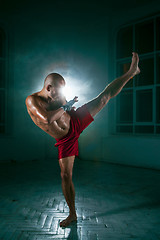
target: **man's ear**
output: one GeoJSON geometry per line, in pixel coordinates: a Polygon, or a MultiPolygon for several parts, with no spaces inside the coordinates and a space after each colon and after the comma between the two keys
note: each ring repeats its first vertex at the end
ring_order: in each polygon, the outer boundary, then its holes
{"type": "Polygon", "coordinates": [[[46,89],[48,90],[46,91],[50,91],[51,85],[47,85],[46,89]]]}

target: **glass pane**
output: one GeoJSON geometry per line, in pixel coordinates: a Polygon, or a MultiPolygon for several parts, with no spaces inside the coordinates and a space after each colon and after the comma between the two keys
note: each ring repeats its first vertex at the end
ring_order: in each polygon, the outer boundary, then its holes
{"type": "Polygon", "coordinates": [[[148,89],[150,90],[137,90],[136,95],[136,121],[139,122],[151,122],[152,120],[152,90],[148,89]]]}
{"type": "Polygon", "coordinates": [[[4,41],[5,39],[4,38],[5,34],[4,36],[4,32],[1,28],[0,31],[0,57],[3,57],[4,55],[4,41]]]}
{"type": "Polygon", "coordinates": [[[156,79],[156,83],[158,83],[159,85],[160,81],[160,55],[156,57],[156,70],[157,74],[156,79]]]}
{"type": "Polygon", "coordinates": [[[3,91],[0,91],[0,123],[4,123],[5,117],[5,95],[3,91]]]}
{"type": "Polygon", "coordinates": [[[134,27],[130,26],[129,27],[121,29],[118,33],[117,36],[117,58],[122,58],[131,56],[133,51],[133,28],[134,27]]]}
{"type": "MultiPolygon", "coordinates": [[[[124,74],[129,70],[131,63],[132,62],[126,63],[128,62],[124,63],[118,63],[117,66],[117,77],[118,77],[124,74]]],[[[124,88],[128,88],[133,87],[133,79],[134,78],[130,79],[124,87],[124,88]]]]}
{"type": "Polygon", "coordinates": [[[154,58],[150,58],[148,59],[144,59],[139,61],[139,66],[141,71],[140,74],[136,75],[135,78],[135,85],[138,86],[150,85],[154,84],[154,58]]]}
{"type": "Polygon", "coordinates": [[[156,49],[159,50],[160,50],[160,17],[156,19],[156,49]]]}
{"type": "Polygon", "coordinates": [[[121,93],[117,95],[117,122],[120,123],[125,123],[123,122],[128,123],[133,122],[133,91],[131,90],[124,90],[126,91],[121,91],[121,93]]]}
{"type": "Polygon", "coordinates": [[[156,90],[156,117],[157,123],[160,123],[160,87],[157,87],[156,90]]]}
{"type": "Polygon", "coordinates": [[[133,126],[117,126],[117,133],[132,133],[133,131],[133,126]]]}
{"type": "Polygon", "coordinates": [[[135,133],[154,133],[154,126],[135,126],[135,133]]]}
{"type": "Polygon", "coordinates": [[[3,125],[1,126],[0,127],[0,133],[3,134],[5,133],[5,126],[3,125]]]}
{"type": "Polygon", "coordinates": [[[5,81],[4,80],[4,71],[5,73],[4,65],[4,61],[2,60],[0,60],[0,88],[3,88],[4,86],[5,81]]]}
{"type": "Polygon", "coordinates": [[[140,54],[144,53],[151,52],[154,50],[154,28],[153,19],[152,21],[148,21],[144,23],[137,24],[135,27],[135,37],[136,51],[140,54]]]}
{"type": "Polygon", "coordinates": [[[0,57],[4,56],[3,55],[3,46],[2,48],[3,43],[2,34],[0,30],[0,57]]]}
{"type": "Polygon", "coordinates": [[[156,133],[159,134],[160,134],[160,126],[157,126],[156,129],[156,133]]]}

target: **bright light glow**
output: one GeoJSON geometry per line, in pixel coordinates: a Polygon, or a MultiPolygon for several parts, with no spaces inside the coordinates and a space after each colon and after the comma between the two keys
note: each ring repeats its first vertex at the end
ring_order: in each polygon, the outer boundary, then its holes
{"type": "Polygon", "coordinates": [[[72,99],[76,96],[78,96],[78,101],[75,105],[75,107],[78,107],[83,104],[87,102],[90,99],[86,99],[88,98],[90,94],[88,93],[91,91],[89,91],[91,83],[84,80],[77,79],[69,77],[69,78],[64,76],[65,82],[66,80],[66,85],[63,89],[63,93],[67,100],[68,101],[72,99]]]}
{"type": "Polygon", "coordinates": [[[76,92],[76,89],[72,87],[72,89],[70,86],[66,86],[62,89],[62,93],[66,98],[68,100],[72,99],[75,97],[74,94],[75,96],[74,92],[76,92]]]}
{"type": "Polygon", "coordinates": [[[44,73],[44,76],[41,76],[42,80],[40,82],[37,78],[37,82],[36,79],[34,83],[35,85],[35,91],[33,89],[33,93],[34,92],[39,90],[40,91],[43,87],[43,83],[45,78],[49,73],[54,72],[61,74],[65,80],[66,84],[66,85],[62,91],[68,101],[72,99],[76,96],[78,96],[78,102],[76,102],[74,106],[77,108],[91,100],[94,97],[90,97],[93,95],[94,89],[92,86],[93,75],[91,80],[91,75],[88,75],[88,71],[89,71],[91,67],[88,63],[85,63],[85,59],[83,59],[83,71],[81,66],[81,68],[79,68],[79,62],[77,63],[72,59],[68,59],[68,61],[64,62],[51,63],[48,67],[44,73]]]}

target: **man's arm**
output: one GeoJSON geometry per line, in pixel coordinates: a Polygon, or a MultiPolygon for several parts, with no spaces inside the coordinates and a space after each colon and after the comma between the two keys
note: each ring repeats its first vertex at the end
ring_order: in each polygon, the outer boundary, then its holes
{"type": "Polygon", "coordinates": [[[27,97],[25,101],[26,105],[28,110],[31,111],[32,114],[37,117],[45,124],[49,124],[58,119],[59,119],[64,112],[64,109],[62,108],[56,109],[58,110],[51,111],[47,111],[45,110],[41,107],[40,106],[37,101],[35,97],[30,95],[30,96],[27,97]]]}

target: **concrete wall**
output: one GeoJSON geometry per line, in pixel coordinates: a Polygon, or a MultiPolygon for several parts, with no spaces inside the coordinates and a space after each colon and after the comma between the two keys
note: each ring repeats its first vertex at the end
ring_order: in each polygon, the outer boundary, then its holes
{"type": "MultiPolygon", "coordinates": [[[[158,136],[152,137],[154,136],[145,136],[141,135],[132,137],[133,136],[128,136],[114,135],[115,117],[115,99],[112,99],[108,108],[109,124],[109,129],[108,136],[102,139],[103,144],[102,145],[103,147],[102,160],[114,163],[118,163],[135,166],[148,167],[156,169],[160,169],[160,139],[158,136]]],[[[159,13],[160,13],[160,4],[157,0],[153,3],[149,2],[144,5],[138,6],[120,11],[116,11],[113,13],[112,22],[110,30],[111,31],[109,43],[110,47],[110,52],[111,60],[109,63],[110,75],[110,79],[115,79],[115,63],[114,59],[115,53],[115,35],[118,28],[124,24],[131,23],[139,19],[159,13]]]]}
{"type": "MultiPolygon", "coordinates": [[[[47,74],[51,72],[58,72],[68,80],[73,79],[68,83],[79,86],[77,88],[83,87],[79,96],[79,101],[77,107],[96,96],[103,88],[107,81],[107,50],[108,46],[107,41],[107,16],[101,16],[97,17],[93,12],[84,11],[82,16],[82,8],[76,11],[69,10],[68,5],[65,10],[62,6],[56,7],[54,2],[50,0],[49,4],[42,2],[32,3],[31,1],[23,2],[18,1],[10,4],[3,3],[0,10],[0,21],[1,25],[6,31],[9,49],[8,54],[9,66],[7,71],[8,75],[8,136],[0,136],[1,155],[0,161],[9,161],[11,160],[24,161],[35,159],[40,159],[53,158],[57,157],[57,148],[54,147],[55,140],[44,132],[33,123],[27,112],[25,104],[25,100],[27,96],[42,89],[44,80],[47,74]]],[[[77,91],[73,94],[77,95],[77,91]]]]}
{"type": "MultiPolygon", "coordinates": [[[[79,91],[79,102],[77,107],[90,100],[100,93],[108,83],[112,81],[116,76],[115,71],[115,33],[118,27],[122,25],[155,13],[160,10],[158,1],[137,1],[122,3],[117,1],[117,4],[108,3],[109,8],[104,8],[102,4],[97,5],[81,1],[81,7],[72,9],[68,4],[59,6],[51,1],[45,3],[41,2],[33,3],[31,1],[23,2],[17,1],[9,4],[3,3],[0,9],[0,20],[1,26],[5,28],[7,33],[9,50],[8,53],[9,67],[7,72],[8,76],[8,127],[9,135],[4,137],[0,137],[1,154],[0,161],[10,161],[11,159],[21,161],[36,159],[57,158],[57,148],[54,147],[55,140],[40,129],[33,123],[28,114],[25,105],[25,100],[28,95],[34,92],[41,90],[45,76],[51,72],[58,72],[68,79],[70,85],[77,84],[79,91]],[[85,90],[83,92],[80,87],[85,90]]],[[[103,161],[138,166],[160,169],[160,153],[158,148],[160,141],[158,137],[137,136],[135,137],[114,135],[115,119],[115,99],[111,99],[105,108],[95,117],[95,121],[83,132],[79,139],[80,147],[80,156],[81,160],[103,161]]]]}

